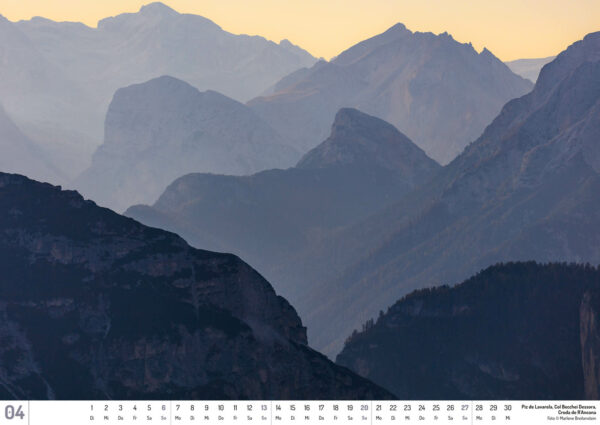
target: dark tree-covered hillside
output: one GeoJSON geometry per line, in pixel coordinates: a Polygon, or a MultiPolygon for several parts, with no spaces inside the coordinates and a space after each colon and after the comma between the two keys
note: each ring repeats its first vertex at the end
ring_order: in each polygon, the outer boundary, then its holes
{"type": "MultiPolygon", "coordinates": [[[[541,264],[527,262],[500,264],[490,267],[455,287],[444,286],[416,291],[398,301],[374,323],[369,323],[349,338],[337,362],[385,387],[402,399],[580,399],[590,395],[590,391],[584,391],[584,374],[581,344],[585,339],[580,332],[580,312],[584,295],[600,288],[600,269],[589,265],[561,264],[541,264]]],[[[593,357],[595,347],[589,347],[589,358],[593,357]]],[[[595,372],[588,368],[587,375],[595,372]]]]}

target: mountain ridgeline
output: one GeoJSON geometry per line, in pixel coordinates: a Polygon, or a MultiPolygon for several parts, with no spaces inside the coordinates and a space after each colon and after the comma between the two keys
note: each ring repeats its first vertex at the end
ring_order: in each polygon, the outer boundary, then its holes
{"type": "Polygon", "coordinates": [[[102,205],[121,211],[135,203],[153,203],[171,182],[184,174],[201,171],[218,173],[247,174],[269,168],[292,165],[301,155],[288,145],[283,138],[246,106],[214,91],[201,92],[187,83],[169,76],[163,76],[144,83],[122,88],[116,92],[108,110],[105,123],[105,141],[94,154],[91,167],[76,180],[75,186],[85,195],[102,205]]]}
{"type": "Polygon", "coordinates": [[[587,262],[600,263],[600,144],[600,33],[592,33],[574,44],[543,68],[533,92],[508,103],[480,137],[430,180],[396,204],[371,216],[359,224],[336,231],[280,266],[281,274],[270,275],[271,281],[302,289],[301,297],[293,301],[308,327],[311,344],[330,355],[338,353],[345,337],[355,328],[397,299],[415,289],[462,280],[491,264],[517,260],[587,262]]]}
{"type": "Polygon", "coordinates": [[[89,165],[91,153],[102,142],[104,117],[112,96],[118,89],[165,75],[171,75],[187,82],[201,90],[214,90],[242,102],[258,95],[286,75],[302,67],[311,66],[317,59],[285,39],[278,44],[259,36],[237,35],[225,31],[209,19],[191,14],[181,14],[161,3],[144,5],[137,13],[126,13],[101,20],[96,28],[73,22],[57,22],[39,17],[13,23],[0,16],[0,99],[8,113],[22,130],[36,141],[48,145],[54,165],[62,169],[73,178],[89,165]]]}
{"type": "Polygon", "coordinates": [[[361,332],[353,334],[337,358],[337,363],[350,368],[393,392],[401,399],[427,400],[432,399],[469,400],[473,399],[556,400],[598,399],[598,372],[596,361],[600,355],[598,342],[600,335],[596,322],[599,310],[600,270],[595,267],[563,264],[538,264],[531,262],[501,264],[489,268],[458,285],[419,290],[404,297],[373,322],[368,323],[361,332]]]}
{"type": "Polygon", "coordinates": [[[506,64],[514,73],[523,77],[535,83],[543,66],[555,59],[555,56],[545,57],[547,58],[524,59],[520,59],[512,61],[506,62],[506,64]]]}
{"type": "Polygon", "coordinates": [[[341,107],[354,107],[385,120],[397,127],[432,158],[443,164],[448,163],[471,141],[478,137],[506,102],[531,90],[532,83],[513,73],[509,68],[486,49],[478,54],[470,44],[460,44],[446,33],[438,35],[409,31],[403,24],[397,24],[383,33],[355,45],[328,62],[320,61],[310,68],[300,70],[282,79],[264,96],[251,100],[248,104],[282,134],[295,141],[297,147],[305,152],[327,136],[331,121],[341,107]]]}
{"type": "MultiPolygon", "coordinates": [[[[328,138],[304,156],[295,167],[285,170],[268,170],[249,176],[228,176],[204,174],[191,174],[180,178],[171,184],[152,207],[140,205],[128,209],[126,214],[148,225],[164,228],[178,233],[194,246],[235,253],[249,262],[268,278],[277,274],[281,263],[313,245],[329,232],[356,222],[397,201],[407,192],[428,180],[439,170],[440,166],[389,123],[354,109],[344,108],[337,113],[328,138]]],[[[293,303],[302,287],[285,286],[285,280],[281,280],[277,290],[293,303]]]]}
{"type": "Polygon", "coordinates": [[[30,180],[22,176],[1,173],[0,178],[0,253],[2,273],[0,288],[0,374],[2,378],[0,397],[4,399],[364,399],[390,398],[391,394],[347,370],[334,364],[306,346],[306,331],[295,311],[258,273],[235,256],[192,249],[177,235],[147,227],[83,199],[78,193],[30,180]]]}
{"type": "Polygon", "coordinates": [[[0,148],[2,153],[0,156],[0,169],[7,172],[21,172],[26,173],[34,178],[43,179],[51,179],[54,181],[60,181],[63,177],[59,170],[55,169],[45,156],[42,148],[29,138],[20,130],[6,113],[0,103],[0,148]]]}
{"type": "Polygon", "coordinates": [[[0,392],[0,399],[528,399],[600,399],[600,212],[600,32],[589,34],[553,58],[502,63],[489,51],[455,41],[449,34],[411,32],[401,24],[355,45],[326,62],[284,40],[276,44],[261,37],[230,34],[202,16],[179,13],[159,2],[101,21],[97,28],[39,18],[14,23],[0,16],[0,392]],[[34,180],[68,185],[80,193],[34,180]]]}

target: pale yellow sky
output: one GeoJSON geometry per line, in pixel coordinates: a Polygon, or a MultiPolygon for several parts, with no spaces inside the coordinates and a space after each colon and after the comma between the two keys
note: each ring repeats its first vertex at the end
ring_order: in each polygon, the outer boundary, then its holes
{"type": "MultiPolygon", "coordinates": [[[[330,58],[359,41],[379,33],[400,21],[413,31],[449,32],[460,42],[472,42],[477,51],[486,47],[502,60],[554,55],[589,32],[600,30],[600,0],[339,0],[165,0],[164,2],[179,12],[199,14],[212,20],[226,30],[234,33],[257,34],[276,41],[286,38],[308,50],[314,55],[330,58]]],[[[11,20],[28,19],[33,16],[42,16],[55,20],[80,21],[94,27],[100,18],[124,12],[134,12],[150,1],[136,0],[0,0],[0,13],[11,20]]]]}

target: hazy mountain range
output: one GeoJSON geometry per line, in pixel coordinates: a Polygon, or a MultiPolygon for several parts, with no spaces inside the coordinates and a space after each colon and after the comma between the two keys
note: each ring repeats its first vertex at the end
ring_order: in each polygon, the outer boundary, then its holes
{"type": "MultiPolygon", "coordinates": [[[[258,36],[232,35],[202,16],[178,13],[159,2],[143,6],[138,13],[127,13],[101,20],[95,29],[80,23],[56,22],[39,17],[26,21],[12,22],[0,17],[0,61],[0,99],[8,115],[26,136],[38,145],[45,161],[60,173],[60,179],[50,172],[41,179],[68,185],[90,166],[93,154],[106,137],[104,133],[107,110],[116,90],[167,75],[182,80],[201,91],[210,90],[243,102],[265,92],[269,96],[252,99],[248,105],[297,152],[295,158],[273,163],[266,153],[264,167],[251,154],[246,167],[218,167],[221,162],[241,162],[235,151],[230,158],[205,159],[216,164],[208,169],[202,163],[195,169],[184,168],[175,178],[189,172],[247,173],[272,167],[286,167],[327,137],[330,125],[340,108],[350,106],[386,120],[396,126],[437,161],[446,163],[459,153],[469,141],[477,137],[506,101],[530,90],[531,84],[513,73],[487,50],[479,54],[469,45],[457,43],[448,34],[412,33],[400,24],[343,52],[330,62],[318,61],[308,53],[285,40],[277,44],[258,36]]],[[[137,202],[154,202],[152,196],[131,199],[126,206],[106,199],[100,192],[112,194],[112,186],[101,187],[101,181],[95,181],[96,190],[88,193],[102,203],[120,209],[137,202]]],[[[253,132],[255,126],[247,121],[246,135],[253,132]]],[[[248,142],[240,136],[240,145],[248,142]]]]}
{"type": "Polygon", "coordinates": [[[43,179],[49,177],[59,181],[62,177],[59,171],[49,164],[45,155],[41,148],[25,135],[21,131],[7,115],[0,103],[0,169],[9,172],[21,172],[26,173],[34,178],[39,178],[43,179]]]}
{"type": "Polygon", "coordinates": [[[456,42],[449,34],[410,32],[401,23],[344,51],[327,63],[285,40],[278,44],[257,36],[233,35],[202,16],[181,14],[160,3],[151,3],[139,11],[101,20],[96,27],[37,18],[13,23],[0,16],[0,245],[2,280],[0,287],[0,397],[23,399],[312,399],[447,398],[598,399],[600,392],[600,293],[597,267],[570,263],[600,264],[600,32],[590,34],[555,57],[502,63],[491,52],[456,42]],[[77,189],[81,194],[30,179],[52,182],[77,189]],[[337,353],[338,366],[307,345],[333,358],[337,353]],[[439,286],[473,277],[456,287],[439,286]]]}
{"type": "Polygon", "coordinates": [[[466,145],[480,135],[484,128],[499,112],[504,103],[529,91],[532,86],[530,82],[512,73],[509,68],[485,48],[479,55],[471,45],[458,43],[447,33],[438,35],[410,31],[400,23],[385,32],[362,42],[341,53],[330,62],[320,61],[310,68],[300,70],[282,79],[267,95],[250,101],[249,105],[278,131],[293,140],[301,150],[307,151],[327,136],[331,121],[340,107],[356,107],[362,111],[381,118],[396,126],[431,157],[441,163],[447,163],[460,153],[466,145]]]}
{"type": "Polygon", "coordinates": [[[294,300],[296,305],[309,327],[309,335],[314,346],[334,354],[359,318],[363,322],[412,289],[462,280],[486,266],[500,261],[517,260],[600,262],[600,197],[600,151],[598,143],[600,132],[600,33],[592,33],[571,46],[543,69],[534,90],[530,94],[509,102],[481,136],[430,181],[405,197],[398,204],[370,217],[361,224],[336,232],[280,268],[286,272],[271,277],[272,281],[303,288],[304,299],[294,300]]]}
{"type": "Polygon", "coordinates": [[[191,249],[179,236],[161,230],[149,228],[84,199],[77,193],[29,180],[23,176],[0,173],[0,253],[2,259],[0,373],[2,377],[0,396],[4,399],[268,399],[368,399],[391,398],[391,394],[342,367],[337,366],[306,346],[306,331],[295,311],[257,272],[233,255],[191,249]]]}
{"type": "Polygon", "coordinates": [[[600,272],[596,267],[559,264],[540,265],[533,263],[516,263],[491,267],[457,286],[421,290],[410,294],[396,303],[374,323],[369,321],[363,332],[353,335],[337,359],[338,363],[348,367],[394,392],[400,399],[433,400],[509,399],[518,400],[575,400],[598,397],[598,336],[597,320],[599,309],[600,272]]]}
{"type": "Polygon", "coordinates": [[[261,93],[279,79],[301,67],[310,66],[316,61],[310,54],[285,40],[278,44],[257,36],[235,35],[221,29],[217,24],[200,16],[179,13],[160,3],[152,3],[141,8],[138,13],[128,13],[102,20],[93,28],[80,23],[56,22],[41,17],[26,21],[11,22],[0,16],[0,99],[9,115],[25,133],[53,153],[54,164],[70,177],[74,177],[89,165],[92,152],[102,142],[104,117],[111,98],[117,89],[167,74],[183,79],[200,90],[212,89],[243,102],[261,93]]]}
{"type": "Polygon", "coordinates": [[[117,91],[108,109],[105,124],[105,141],[94,154],[91,167],[76,180],[75,185],[83,194],[102,205],[121,211],[134,203],[153,203],[172,181],[185,174],[198,171],[218,173],[249,174],[263,169],[293,165],[300,156],[282,137],[245,105],[213,91],[201,92],[183,81],[165,76],[143,83],[130,86],[117,91]]]}
{"type": "MultiPolygon", "coordinates": [[[[285,170],[268,170],[249,176],[231,176],[204,174],[190,174],[178,179],[170,185],[153,206],[134,206],[125,213],[147,224],[177,232],[195,246],[238,254],[269,278],[281,264],[300,251],[308,249],[334,229],[354,223],[399,200],[406,193],[431,178],[441,167],[389,123],[353,109],[342,109],[337,113],[328,138],[305,155],[295,167],[285,170]]],[[[294,303],[300,289],[286,287],[282,293],[294,303]]]]}
{"type": "Polygon", "coordinates": [[[537,79],[542,67],[553,60],[556,57],[554,56],[544,58],[526,59],[520,59],[512,61],[505,62],[508,67],[515,73],[535,83],[537,79]]]}
{"type": "MultiPolygon", "coordinates": [[[[222,242],[220,248],[240,253],[251,261],[293,302],[308,326],[311,345],[331,355],[337,354],[345,337],[355,328],[410,290],[464,279],[482,268],[499,261],[515,260],[600,262],[599,235],[588,230],[600,228],[598,157],[598,56],[600,52],[600,34],[595,33],[574,44],[544,68],[534,90],[529,94],[508,103],[480,137],[457,158],[430,178],[413,180],[417,188],[408,195],[401,191],[376,203],[370,202],[372,215],[359,223],[339,220],[336,226],[316,226],[314,231],[292,236],[296,228],[288,223],[306,222],[306,216],[324,216],[318,208],[326,204],[321,199],[299,196],[295,203],[283,202],[280,193],[299,193],[292,184],[276,191],[270,181],[283,182],[286,172],[264,173],[248,179],[202,176],[188,176],[171,185],[152,210],[142,208],[128,210],[135,217],[179,232],[195,244],[222,242]],[[303,211],[295,217],[281,205],[293,205],[292,211],[303,211]],[[266,187],[273,198],[259,195],[266,187]]],[[[304,158],[333,158],[332,163],[352,153],[353,143],[338,143],[333,150],[325,143],[304,158]]],[[[374,137],[365,137],[365,143],[375,145],[383,139],[374,126],[365,126],[374,137]]],[[[359,185],[348,180],[347,185],[339,184],[338,192],[359,185]]],[[[358,132],[350,125],[344,137],[358,132]]],[[[364,170],[357,175],[369,176],[364,170]]]]}

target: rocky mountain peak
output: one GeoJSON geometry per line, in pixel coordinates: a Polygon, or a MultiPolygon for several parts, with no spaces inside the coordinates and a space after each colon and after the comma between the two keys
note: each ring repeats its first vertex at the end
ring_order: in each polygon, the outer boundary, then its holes
{"type": "Polygon", "coordinates": [[[411,33],[403,23],[398,22],[387,30],[386,30],[384,34],[394,34],[398,35],[400,34],[411,33]]]}
{"type": "Polygon", "coordinates": [[[435,168],[437,164],[426,156],[424,152],[393,126],[385,121],[352,108],[342,108],[337,113],[334,120],[329,138],[305,155],[298,163],[297,168],[321,168],[337,166],[355,166],[380,167],[395,170],[409,168],[424,162],[428,168],[435,168]]]}
{"type": "MultiPolygon", "coordinates": [[[[142,96],[148,98],[147,101],[156,96],[160,96],[162,102],[166,102],[170,100],[180,101],[181,96],[190,97],[198,94],[198,90],[186,82],[182,80],[166,75],[164,75],[139,84],[134,84],[117,90],[113,99],[113,104],[117,101],[123,100],[121,98],[142,96]]],[[[139,101],[144,99],[135,99],[139,101]]]]}
{"type": "Polygon", "coordinates": [[[221,29],[218,25],[206,18],[199,15],[193,15],[181,14],[163,3],[159,2],[154,2],[141,7],[138,12],[132,13],[123,13],[116,16],[103,19],[98,22],[98,28],[111,31],[123,31],[128,32],[139,27],[152,27],[166,23],[171,23],[175,19],[183,25],[183,21],[179,20],[191,17],[193,21],[186,21],[196,25],[200,24],[199,28],[204,28],[221,29]]]}
{"type": "Polygon", "coordinates": [[[140,14],[148,16],[170,16],[178,14],[178,12],[161,2],[153,2],[142,6],[139,11],[140,14]]]}
{"type": "Polygon", "coordinates": [[[385,120],[396,126],[431,157],[442,163],[447,163],[460,153],[469,142],[477,138],[506,102],[531,90],[532,83],[514,74],[488,51],[480,55],[470,45],[459,43],[446,33],[437,35],[430,32],[412,32],[400,23],[386,31],[352,46],[327,63],[319,63],[275,84],[275,91],[250,101],[249,105],[276,129],[305,151],[316,146],[313,142],[325,139],[329,133],[331,122],[341,107],[353,107],[385,120]]]}
{"type": "MultiPolygon", "coordinates": [[[[461,279],[491,263],[508,260],[569,261],[599,263],[598,232],[588,231],[599,227],[600,145],[600,61],[592,62],[600,53],[597,35],[591,35],[571,47],[545,68],[535,91],[508,102],[482,135],[459,156],[430,180],[393,207],[372,216],[356,227],[340,232],[319,250],[314,249],[301,260],[306,263],[326,258],[327,263],[315,284],[310,301],[317,300],[334,288],[344,287],[344,291],[336,306],[329,302],[326,311],[318,306],[303,315],[310,329],[316,328],[321,335],[311,336],[313,345],[329,350],[335,337],[343,333],[336,329],[327,334],[325,326],[317,327],[314,323],[343,327],[348,321],[332,325],[340,310],[350,318],[367,310],[371,316],[388,303],[391,292],[402,295],[411,289],[428,286],[435,280],[461,279]],[[337,276],[326,275],[340,254],[347,255],[337,276]],[[369,299],[349,312],[349,306],[359,299],[369,299]],[[335,259],[324,254],[336,250],[335,259]],[[377,294],[384,294],[376,304],[377,294]]],[[[302,308],[301,300],[294,304],[302,308]]]]}
{"type": "Polygon", "coordinates": [[[143,83],[124,87],[116,92],[106,114],[104,142],[94,154],[91,167],[79,178],[76,187],[102,205],[121,210],[134,203],[153,202],[170,182],[183,175],[192,172],[205,172],[239,174],[247,174],[269,168],[290,166],[297,161],[300,155],[287,145],[284,139],[245,105],[215,91],[202,92],[184,81],[168,76],[162,76],[143,83]]]}
{"type": "Polygon", "coordinates": [[[540,94],[545,93],[585,62],[595,62],[600,61],[600,32],[595,32],[587,35],[581,40],[574,43],[561,53],[552,61],[544,66],[540,72],[534,91],[540,94]]]}

